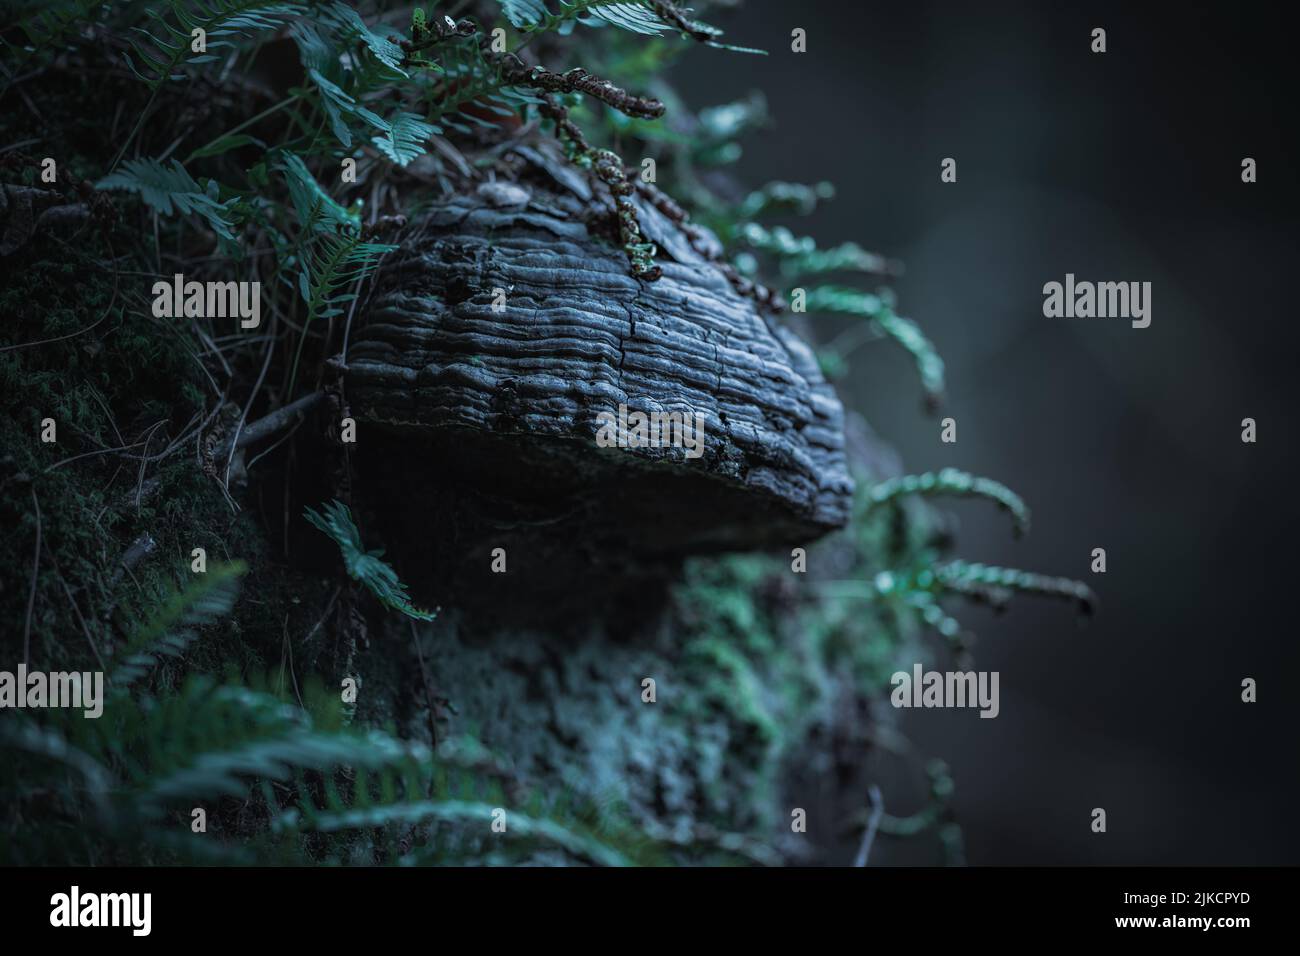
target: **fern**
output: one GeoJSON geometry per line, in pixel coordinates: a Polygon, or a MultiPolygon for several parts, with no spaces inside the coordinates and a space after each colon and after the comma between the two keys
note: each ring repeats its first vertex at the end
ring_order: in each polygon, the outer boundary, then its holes
{"type": "Polygon", "coordinates": [[[111,174],[98,182],[96,187],[103,190],[122,190],[137,193],[146,204],[166,217],[176,212],[185,215],[200,215],[221,238],[234,241],[234,223],[228,218],[233,201],[219,202],[217,182],[209,180],[206,190],[197,183],[178,160],[172,159],[170,169],[154,158],[127,160],[122,170],[111,174]]]}
{"type": "Polygon", "coordinates": [[[631,32],[659,36],[670,26],[655,14],[649,2],[612,2],[608,0],[559,0],[560,13],[551,14],[546,0],[499,0],[503,12],[516,28],[529,32],[568,32],[577,23],[588,17],[618,26],[631,32]]]}
{"type": "Polygon", "coordinates": [[[346,149],[352,147],[353,139],[350,121],[360,120],[365,126],[388,133],[391,127],[382,117],[362,104],[360,97],[377,89],[386,82],[383,74],[364,70],[364,64],[342,58],[338,44],[330,42],[316,26],[299,21],[291,29],[291,35],[299,49],[300,58],[307,75],[319,92],[318,104],[325,113],[335,137],[346,149]]]}
{"type": "Polygon", "coordinates": [[[409,74],[402,68],[404,54],[401,47],[367,27],[356,10],[344,3],[334,2],[314,12],[314,18],[330,27],[335,36],[344,42],[360,42],[375,59],[395,75],[406,78],[409,74]]]}
{"type": "MultiPolygon", "coordinates": [[[[357,293],[341,293],[341,289],[348,284],[362,280],[373,270],[382,255],[396,248],[392,245],[362,241],[359,232],[354,234],[321,234],[316,237],[308,254],[300,257],[299,291],[307,307],[305,327],[320,319],[342,314],[342,304],[354,300],[357,293]]],[[[306,327],[299,338],[290,373],[288,391],[293,394],[303,348],[307,339],[307,331],[306,327]]]]}
{"type": "Polygon", "coordinates": [[[811,185],[774,181],[750,193],[737,208],[734,213],[735,218],[750,222],[760,215],[776,213],[790,213],[800,215],[809,215],[815,210],[820,202],[834,198],[835,191],[833,185],[824,181],[811,185]]]}
{"type": "Polygon", "coordinates": [[[937,406],[942,399],[945,387],[945,366],[940,356],[915,322],[897,315],[885,297],[833,286],[822,286],[807,291],[804,304],[807,312],[853,315],[868,319],[881,333],[895,341],[910,353],[915,362],[930,406],[937,406]]]}
{"type": "Polygon", "coordinates": [[[342,313],[341,304],[352,299],[352,294],[343,295],[338,292],[344,285],[369,275],[382,255],[397,247],[386,244],[366,242],[357,235],[352,236],[324,235],[319,238],[313,251],[309,271],[300,274],[300,291],[308,306],[308,323],[316,319],[334,316],[342,313]]]}
{"type": "Polygon", "coordinates": [[[367,552],[363,549],[360,534],[346,505],[334,500],[322,506],[323,516],[310,508],[306,509],[305,516],[310,523],[331,537],[339,545],[348,574],[355,580],[360,581],[384,606],[402,613],[417,620],[430,621],[436,617],[436,612],[423,611],[412,606],[406,593],[406,586],[401,582],[393,568],[381,560],[383,550],[367,552]]]}
{"type": "Polygon", "coordinates": [[[527,33],[557,32],[563,34],[570,32],[576,23],[587,25],[608,24],[633,33],[659,37],[666,31],[681,33],[709,46],[740,52],[761,54],[765,51],[724,44],[717,40],[723,33],[719,29],[685,15],[672,4],[661,0],[559,0],[559,13],[551,13],[546,0],[499,0],[503,12],[515,27],[527,33]]]}
{"type": "Polygon", "coordinates": [[[66,44],[70,35],[97,19],[106,6],[103,0],[58,0],[54,2],[43,2],[37,11],[20,21],[18,25],[28,39],[31,53],[43,52],[46,47],[66,44]]]}
{"type": "Polygon", "coordinates": [[[444,126],[462,133],[472,133],[474,126],[491,129],[493,123],[466,111],[471,106],[480,111],[504,117],[513,115],[521,109],[541,104],[542,100],[532,92],[504,82],[499,65],[487,60],[477,43],[470,40],[451,41],[444,45],[442,64],[443,75],[438,87],[429,98],[427,121],[440,127],[444,126]]]}
{"type": "Polygon", "coordinates": [[[279,167],[284,174],[299,223],[307,227],[307,232],[337,232],[343,230],[359,230],[360,218],[357,213],[344,207],[331,197],[309,170],[301,157],[292,153],[283,153],[280,158],[279,167]]]}
{"type": "Polygon", "coordinates": [[[871,486],[866,495],[867,509],[909,494],[973,496],[989,498],[1011,515],[1017,536],[1027,533],[1030,523],[1030,512],[1023,500],[1006,486],[994,480],[977,476],[949,467],[941,470],[937,475],[929,472],[918,475],[907,475],[886,480],[871,486]]]}
{"type": "Polygon", "coordinates": [[[155,33],[138,27],[133,30],[144,37],[144,41],[133,39],[129,43],[136,56],[124,55],[130,69],[155,92],[165,81],[184,78],[176,71],[185,63],[197,65],[215,60],[212,50],[232,47],[235,39],[245,38],[255,33],[279,28],[286,20],[304,11],[302,4],[290,2],[267,3],[262,0],[200,0],[191,7],[174,0],[158,9],[147,9],[147,14],[155,23],[155,33]],[[206,52],[198,55],[191,53],[196,30],[204,30],[206,52]]]}
{"type": "MultiPolygon", "coordinates": [[[[315,101],[325,114],[334,136],[345,149],[351,149],[356,133],[362,131],[384,156],[403,167],[425,152],[423,144],[441,128],[419,115],[401,109],[387,119],[365,104],[375,95],[391,91],[394,80],[410,78],[404,67],[406,55],[400,46],[370,29],[355,10],[339,2],[321,7],[312,23],[298,22],[290,29],[306,74],[320,95],[315,101]]],[[[443,66],[422,58],[417,65],[441,73],[443,66]]]]}
{"type": "Polygon", "coordinates": [[[901,268],[897,263],[877,254],[866,251],[855,243],[847,242],[828,249],[821,249],[811,237],[797,237],[786,227],[767,228],[749,221],[740,227],[737,238],[751,249],[772,254],[777,258],[781,274],[788,279],[831,272],[850,271],[892,276],[900,274],[901,268]]]}
{"type": "Polygon", "coordinates": [[[438,127],[424,121],[416,114],[405,112],[398,112],[388,123],[389,128],[386,134],[374,137],[372,141],[384,155],[397,165],[404,167],[425,152],[423,144],[432,136],[439,131],[438,127]]]}
{"type": "MultiPolygon", "coordinates": [[[[313,831],[330,832],[342,829],[368,828],[397,823],[410,825],[426,821],[439,821],[474,825],[487,828],[493,820],[494,808],[491,804],[452,800],[392,804],[317,814],[310,816],[310,826],[313,831]]],[[[537,817],[511,810],[506,817],[508,839],[535,840],[557,846],[572,856],[605,866],[617,867],[630,865],[623,854],[587,835],[569,828],[551,819],[537,817]]],[[[418,856],[407,861],[418,862],[418,856]]]]}
{"type": "Polygon", "coordinates": [[[382,733],[316,732],[305,712],[267,696],[235,686],[222,686],[205,677],[193,678],[167,706],[183,714],[191,741],[200,746],[156,750],[141,783],[141,798],[153,809],[175,800],[245,795],[251,778],[290,782],[296,771],[311,770],[322,771],[342,766],[379,768],[424,753],[420,748],[411,748],[382,733]]]}
{"type": "Polygon", "coordinates": [[[1096,607],[1096,596],[1086,584],[1069,578],[1049,576],[1017,569],[991,566],[954,559],[934,568],[934,581],[937,587],[988,600],[996,606],[1004,605],[1011,592],[1022,592],[1069,599],[1076,603],[1081,613],[1091,615],[1096,607]]]}
{"type": "Polygon", "coordinates": [[[203,626],[230,612],[238,594],[240,581],[247,568],[241,561],[214,567],[194,580],[186,589],[173,595],[136,634],[133,639],[120,653],[121,661],[109,679],[110,685],[116,690],[124,689],[145,676],[163,656],[178,657],[198,635],[194,629],[203,626]]]}

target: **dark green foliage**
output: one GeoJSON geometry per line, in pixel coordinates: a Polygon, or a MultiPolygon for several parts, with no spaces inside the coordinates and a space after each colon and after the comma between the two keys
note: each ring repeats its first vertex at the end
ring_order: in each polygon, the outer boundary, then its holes
{"type": "Polygon", "coordinates": [[[100,181],[97,187],[108,190],[123,190],[137,193],[144,202],[166,217],[175,214],[201,216],[220,237],[234,239],[231,223],[227,220],[228,206],[217,201],[215,181],[207,191],[197,183],[177,160],[173,159],[169,167],[153,159],[127,160],[122,169],[100,181]]]}
{"type": "Polygon", "coordinates": [[[124,54],[125,60],[135,74],[155,91],[166,81],[184,79],[179,70],[184,64],[195,66],[213,62],[218,58],[212,51],[232,48],[236,42],[259,32],[277,29],[289,17],[303,12],[304,5],[296,3],[267,3],[262,0],[201,0],[193,3],[165,3],[147,8],[145,12],[152,22],[148,27],[133,27],[134,36],[129,41],[134,56],[124,54]],[[207,52],[194,52],[197,30],[206,34],[205,44],[207,52]]]}
{"type": "Polygon", "coordinates": [[[185,591],[176,594],[162,605],[155,614],[118,653],[119,662],[107,681],[114,690],[126,688],[149,673],[162,657],[179,657],[197,636],[197,627],[209,624],[230,613],[238,593],[238,582],[247,569],[242,563],[235,563],[211,568],[185,591]]]}
{"type": "Polygon", "coordinates": [[[367,552],[363,549],[360,533],[352,519],[349,509],[337,500],[322,505],[323,516],[308,507],[305,513],[306,520],[332,538],[338,545],[349,576],[359,581],[385,606],[417,620],[430,621],[436,619],[436,612],[423,611],[411,605],[406,593],[406,586],[402,584],[393,568],[382,560],[383,549],[367,552]]]}
{"type": "MultiPolygon", "coordinates": [[[[159,4],[49,4],[22,21],[30,49],[3,48],[8,77],[40,74],[39,124],[9,91],[0,124],[6,143],[30,141],[97,184],[119,221],[90,224],[70,239],[40,232],[5,262],[0,397],[15,412],[0,421],[0,600],[6,661],[21,660],[26,637],[34,667],[106,670],[109,697],[98,721],[53,711],[0,720],[0,861],[56,863],[778,863],[802,857],[786,817],[793,767],[824,765],[837,714],[866,711],[901,658],[916,659],[932,627],[963,651],[961,628],[942,606],[955,596],[1002,603],[1014,590],[1091,599],[1076,583],[945,559],[922,495],[988,496],[1025,525],[1028,511],[1007,487],[950,469],[924,476],[859,475],[858,511],[851,529],[821,544],[816,563],[836,573],[793,577],[786,560],[746,554],[692,561],[673,589],[663,634],[479,634],[456,618],[415,608],[396,570],[364,547],[352,510],[337,501],[301,513],[339,546],[343,570],[379,603],[363,599],[298,515],[306,502],[344,496],[368,520],[365,490],[328,486],[347,461],[308,427],[244,454],[214,454],[237,427],[334,383],[328,360],[346,355],[347,334],[373,273],[429,199],[505,173],[499,144],[535,126],[558,139],[610,208],[633,274],[654,278],[656,249],[639,230],[625,156],[656,158],[662,188],[722,240],[724,263],[787,294],[807,278],[806,311],[849,318],[854,335],[895,340],[915,358],[924,389],[939,398],[944,365],[916,324],[896,314],[892,297],[829,283],[897,274],[898,265],[851,242],[826,248],[766,219],[810,212],[834,195],[828,184],[770,183],[738,201],[720,199],[707,182],[742,157],[741,138],[768,123],[761,94],[690,114],[662,79],[669,62],[695,43],[724,48],[717,31],[670,2],[531,0],[468,4],[469,26],[445,24],[450,5],[413,11],[410,30],[350,4],[165,0],[159,4]],[[261,282],[267,323],[246,339],[210,322],[153,318],[144,288],[178,270],[196,278],[231,262],[261,282]],[[674,706],[642,706],[627,674],[659,673],[674,706]],[[258,69],[286,53],[292,76],[265,95],[258,69]],[[498,8],[512,27],[506,55],[486,42],[498,8]],[[187,556],[199,546],[213,557],[206,575],[192,573],[187,556]],[[43,417],[58,421],[58,444],[36,440],[43,417]],[[533,65],[530,57],[587,68],[558,74],[533,65]],[[356,702],[341,700],[341,680],[365,681],[356,702]],[[190,832],[193,808],[207,809],[208,834],[190,832]],[[194,28],[206,30],[208,54],[190,50],[194,28]],[[507,834],[489,828],[495,810],[507,811],[507,834]],[[596,71],[656,99],[604,84],[596,71]],[[154,546],[126,562],[142,539],[154,546]]],[[[946,808],[953,781],[935,766],[926,810],[880,823],[887,836],[937,830],[952,860],[961,841],[946,808]]],[[[840,743],[859,754],[880,743],[865,719],[840,743]]],[[[843,366],[852,350],[836,339],[829,351],[843,366]]]]}

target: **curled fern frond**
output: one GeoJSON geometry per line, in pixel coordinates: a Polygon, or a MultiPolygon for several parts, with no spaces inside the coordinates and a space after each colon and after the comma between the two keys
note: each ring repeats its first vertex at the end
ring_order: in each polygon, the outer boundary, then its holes
{"type": "Polygon", "coordinates": [[[866,318],[886,336],[894,340],[911,354],[916,364],[928,405],[933,408],[941,404],[945,388],[945,366],[940,356],[914,321],[897,315],[890,304],[881,296],[864,293],[857,290],[831,286],[822,286],[807,291],[805,302],[806,311],[810,313],[845,314],[866,318]]]}
{"type": "Polygon", "coordinates": [[[360,535],[347,506],[336,500],[322,506],[323,516],[310,508],[305,509],[306,520],[332,538],[338,544],[349,575],[363,584],[384,606],[402,613],[417,620],[433,621],[438,613],[421,610],[412,606],[406,593],[406,588],[392,567],[382,560],[383,550],[367,552],[363,549],[360,535]]]}
{"type": "Polygon", "coordinates": [[[993,599],[995,604],[1005,603],[1004,592],[1022,592],[1069,599],[1076,603],[1081,613],[1091,616],[1096,606],[1097,600],[1094,592],[1084,583],[1064,577],[1054,577],[1016,569],[991,566],[959,560],[954,560],[935,567],[934,578],[938,586],[944,589],[982,598],[993,599]]]}
{"type": "Polygon", "coordinates": [[[635,276],[646,281],[657,281],[662,275],[662,268],[655,263],[656,245],[644,238],[632,198],[635,188],[628,180],[623,162],[618,155],[607,149],[594,149],[586,140],[581,130],[569,117],[567,108],[550,101],[541,107],[541,114],[555,123],[557,132],[564,139],[570,161],[582,167],[590,169],[608,186],[616,206],[622,244],[635,276]]]}
{"type": "Polygon", "coordinates": [[[929,472],[917,475],[904,475],[879,482],[867,490],[865,499],[867,508],[907,495],[946,495],[982,497],[992,500],[1013,518],[1015,535],[1019,536],[1027,532],[1030,524],[1030,511],[1020,496],[1004,485],[994,480],[974,475],[948,466],[937,473],[929,472]]]}

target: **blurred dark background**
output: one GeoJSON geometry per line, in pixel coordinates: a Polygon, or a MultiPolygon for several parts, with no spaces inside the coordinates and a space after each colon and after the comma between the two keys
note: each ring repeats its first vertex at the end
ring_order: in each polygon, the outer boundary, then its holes
{"type": "MultiPolygon", "coordinates": [[[[913,362],[887,341],[858,350],[840,394],[898,448],[910,472],[953,465],[1006,482],[1032,506],[1034,526],[1026,540],[1013,541],[1005,517],[988,503],[940,503],[961,520],[957,553],[964,558],[1086,579],[1102,596],[1098,618],[1081,628],[1065,605],[1024,596],[1002,617],[959,602],[949,608],[978,635],[974,667],[1001,673],[1001,716],[991,721],[960,710],[907,711],[901,726],[920,752],[948,760],[969,863],[1265,864],[1298,863],[1294,604],[1297,473],[1291,463],[1296,345],[1293,289],[1298,269],[1294,55],[1288,33],[1266,7],[1246,5],[869,3],[749,1],[733,15],[710,12],[731,42],[768,48],[768,58],[696,49],[680,65],[675,78],[698,107],[764,91],[775,125],[751,139],[736,171],[751,186],[772,179],[834,182],[838,197],[794,228],[826,245],[848,239],[906,262],[906,276],[894,284],[901,313],[918,321],[947,363],[949,399],[943,413],[958,421],[958,444],[940,444],[938,418],[925,415],[913,362]],[[1042,314],[1042,285],[1071,272],[1081,279],[1152,282],[1152,325],[1140,331],[1121,319],[1047,319],[1042,314]],[[1258,161],[1258,183],[1242,184],[1240,163],[1247,155],[1258,161]],[[1092,548],[1107,549],[1108,574],[1089,573],[1092,548]],[[1257,679],[1259,703],[1241,703],[1240,681],[1257,679]],[[789,51],[794,26],[808,30],[808,53],[789,51]],[[942,158],[957,159],[958,182],[940,183],[942,158]],[[1090,53],[1090,32],[1107,29],[1108,53],[1090,53]],[[1258,421],[1258,443],[1239,440],[1244,416],[1258,421]],[[1108,833],[1089,830],[1093,807],[1108,811],[1108,833]]],[[[938,862],[936,846],[924,840],[877,842],[873,863],[938,862]]],[[[885,788],[892,813],[917,809],[917,796],[885,788]]]]}

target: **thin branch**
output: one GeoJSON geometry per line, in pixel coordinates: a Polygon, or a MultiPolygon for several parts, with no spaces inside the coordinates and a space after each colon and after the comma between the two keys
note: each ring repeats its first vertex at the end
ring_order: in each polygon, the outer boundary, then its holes
{"type": "Polygon", "coordinates": [[[324,391],[318,391],[309,394],[275,411],[237,431],[220,446],[216,457],[229,459],[235,450],[241,449],[276,433],[292,424],[297,416],[310,410],[324,398],[324,391]]]}
{"type": "Polygon", "coordinates": [[[869,854],[884,811],[882,795],[877,785],[873,784],[868,789],[870,810],[862,842],[855,859],[854,866],[858,868],[866,867],[869,854]]]}
{"type": "Polygon", "coordinates": [[[23,660],[24,666],[30,662],[30,636],[40,558],[42,527],[42,518],[38,499],[34,484],[30,489],[35,510],[36,522],[36,539],[30,585],[29,596],[24,629],[23,660]]]}

